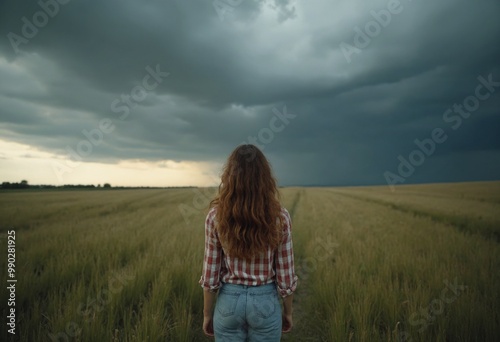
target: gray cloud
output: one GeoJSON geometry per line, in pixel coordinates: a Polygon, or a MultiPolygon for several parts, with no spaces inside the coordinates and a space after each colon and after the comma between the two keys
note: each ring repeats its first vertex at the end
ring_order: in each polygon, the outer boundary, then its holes
{"type": "MultiPolygon", "coordinates": [[[[500,81],[500,4],[495,0],[467,1],[400,1],[401,12],[392,15],[389,23],[347,62],[340,46],[341,42],[353,45],[357,28],[364,30],[367,24],[375,20],[371,11],[379,13],[392,1],[338,1],[246,0],[231,8],[231,14],[222,21],[211,1],[122,1],[91,2],[74,0],[58,5],[57,13],[30,39],[14,48],[10,40],[13,33],[22,38],[23,17],[32,22],[41,8],[39,3],[8,0],[0,3],[0,109],[1,135],[4,139],[26,143],[57,154],[64,154],[66,146],[75,146],[83,138],[82,131],[95,129],[103,118],[110,118],[116,127],[86,160],[112,162],[127,159],[163,160],[222,161],[234,147],[268,126],[275,109],[286,107],[296,117],[264,147],[282,184],[363,184],[384,183],[384,171],[397,172],[399,154],[406,158],[415,148],[414,140],[429,138],[433,129],[441,127],[448,136],[406,182],[423,182],[492,179],[500,175],[499,88],[455,130],[442,118],[445,111],[475,93],[479,75],[500,81]],[[157,67],[170,74],[142,100],[129,107],[130,113],[123,121],[111,105],[142,83],[148,67],[157,67]]],[[[41,0],[52,5],[56,0],[41,0]]]]}

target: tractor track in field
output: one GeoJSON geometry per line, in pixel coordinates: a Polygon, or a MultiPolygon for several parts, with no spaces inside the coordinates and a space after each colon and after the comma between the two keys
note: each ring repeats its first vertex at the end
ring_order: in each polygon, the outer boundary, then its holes
{"type": "MultiPolygon", "coordinates": [[[[294,295],[293,306],[293,314],[294,326],[291,332],[282,336],[282,341],[317,342],[323,341],[321,337],[316,333],[310,333],[310,326],[314,319],[307,310],[307,306],[308,298],[312,295],[308,285],[309,281],[305,275],[303,267],[306,256],[299,256],[295,253],[294,258],[295,272],[298,277],[297,290],[294,295]]],[[[304,189],[298,189],[291,204],[288,208],[289,213],[292,220],[292,226],[295,219],[295,214],[302,200],[306,198],[306,194],[304,189]]]]}
{"type": "Polygon", "coordinates": [[[305,191],[304,189],[300,189],[302,190],[298,190],[295,196],[291,205],[288,210],[292,218],[294,217],[296,209],[301,198],[305,191]]]}
{"type": "Polygon", "coordinates": [[[419,209],[406,205],[398,204],[378,199],[358,195],[350,194],[344,192],[332,191],[334,194],[347,197],[365,202],[382,205],[391,209],[418,217],[427,218],[437,223],[449,225],[459,231],[473,234],[477,234],[488,240],[492,240],[500,244],[500,231],[498,225],[492,222],[479,222],[477,220],[467,216],[453,216],[445,214],[439,214],[419,209]]]}

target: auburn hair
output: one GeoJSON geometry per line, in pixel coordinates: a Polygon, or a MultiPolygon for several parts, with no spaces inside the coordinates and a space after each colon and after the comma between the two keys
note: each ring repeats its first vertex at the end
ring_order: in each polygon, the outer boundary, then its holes
{"type": "Polygon", "coordinates": [[[210,202],[210,207],[216,207],[216,231],[226,254],[241,259],[250,260],[262,252],[266,252],[269,248],[273,250],[280,244],[282,237],[283,218],[281,214],[281,205],[279,199],[279,193],[276,181],[272,173],[271,166],[265,156],[255,145],[245,144],[237,147],[229,156],[223,170],[217,196],[210,202]]]}

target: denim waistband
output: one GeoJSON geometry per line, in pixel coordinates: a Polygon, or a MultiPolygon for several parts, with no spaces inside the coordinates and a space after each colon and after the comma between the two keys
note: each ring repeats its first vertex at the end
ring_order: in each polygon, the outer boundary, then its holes
{"type": "Polygon", "coordinates": [[[267,293],[277,291],[276,284],[277,283],[273,282],[272,283],[261,285],[254,286],[250,285],[235,284],[227,283],[222,283],[221,291],[225,292],[242,293],[249,292],[247,293],[258,294],[267,293]]]}

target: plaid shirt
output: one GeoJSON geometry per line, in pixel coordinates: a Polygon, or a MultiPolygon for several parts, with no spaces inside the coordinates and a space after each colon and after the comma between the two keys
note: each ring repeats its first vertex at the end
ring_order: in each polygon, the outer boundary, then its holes
{"type": "Polygon", "coordinates": [[[275,282],[282,297],[286,297],[295,291],[297,284],[297,277],[294,270],[294,263],[293,248],[291,230],[291,219],[287,210],[282,207],[281,214],[284,218],[283,240],[276,250],[269,249],[267,252],[255,257],[249,263],[245,260],[230,257],[224,252],[215,229],[215,208],[212,208],[206,217],[205,226],[205,250],[202,276],[199,283],[203,288],[214,292],[221,286],[221,282],[226,283],[249,285],[254,286],[267,284],[275,282]]]}

